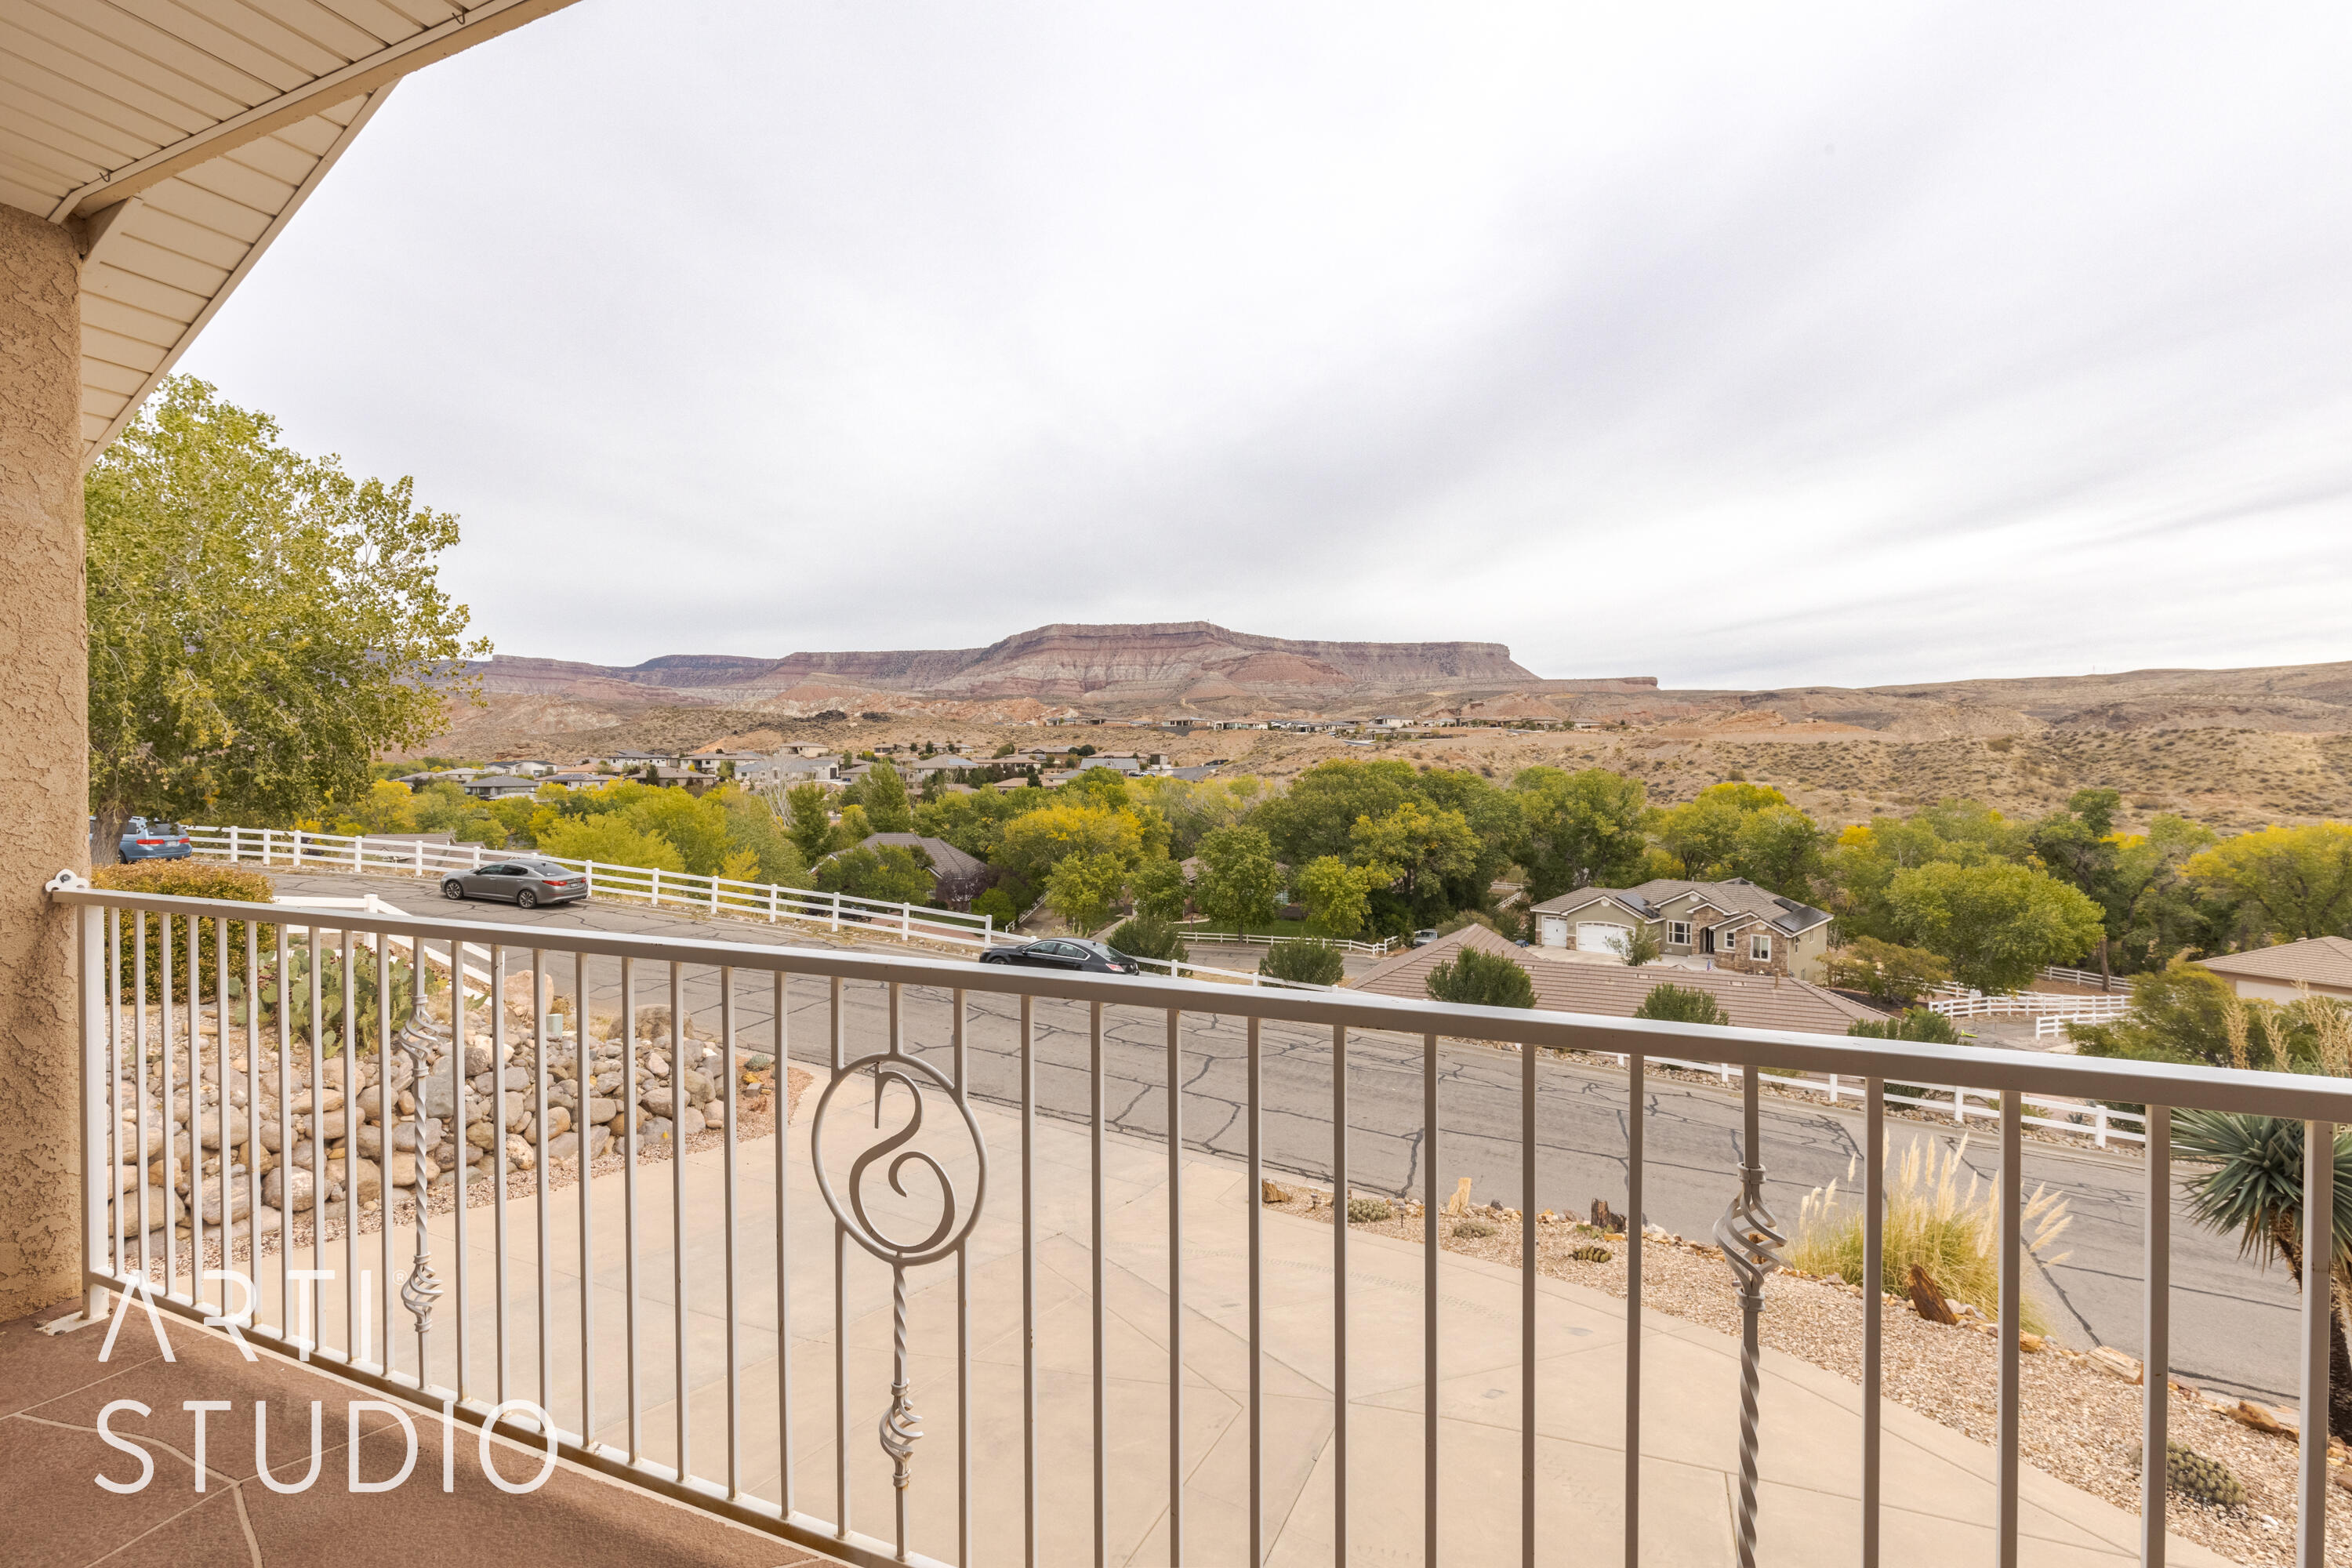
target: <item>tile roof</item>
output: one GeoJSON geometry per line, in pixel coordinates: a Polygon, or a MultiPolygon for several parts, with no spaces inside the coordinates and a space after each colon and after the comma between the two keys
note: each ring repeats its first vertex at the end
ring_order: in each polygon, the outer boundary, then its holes
{"type": "Polygon", "coordinates": [[[2302,980],[2315,985],[2352,988],[2352,940],[2338,936],[2322,936],[2242,952],[2220,955],[2199,961],[2202,966],[2221,973],[2289,982],[2302,980]]]}
{"type": "Polygon", "coordinates": [[[1654,986],[1668,983],[1713,994],[1733,1026],[1843,1035],[1853,1021],[1882,1019],[1886,1015],[1795,978],[1662,966],[1633,966],[1542,957],[1538,949],[1521,949],[1485,927],[1473,925],[1426,946],[1392,956],[1355,980],[1353,989],[1416,999],[1425,997],[1428,972],[1466,944],[1510,957],[1531,975],[1539,1009],[1628,1018],[1654,986]]]}
{"type": "Polygon", "coordinates": [[[1581,907],[1600,897],[1611,897],[1652,919],[1662,918],[1658,907],[1686,893],[1696,893],[1727,913],[1743,913],[1765,919],[1791,935],[1810,930],[1832,918],[1825,911],[1780,896],[1741,878],[1713,882],[1657,879],[1629,889],[1583,888],[1533,906],[1538,912],[1566,913],[1581,907]]]}

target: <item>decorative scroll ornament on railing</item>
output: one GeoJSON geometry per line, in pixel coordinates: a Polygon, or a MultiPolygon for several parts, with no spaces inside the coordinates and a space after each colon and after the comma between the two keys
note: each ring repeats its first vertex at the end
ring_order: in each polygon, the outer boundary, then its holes
{"type": "Polygon", "coordinates": [[[835,1072],[815,1110],[811,1126],[814,1172],[820,1193],[837,1222],[862,1248],[892,1267],[893,1369],[890,1403],[877,1427],[879,1444],[892,1460],[900,1551],[905,1549],[907,1502],[914,1447],[923,1435],[911,1398],[908,1366],[906,1271],[951,1255],[977,1221],[985,1190],[988,1153],[977,1122],[946,1078],[919,1058],[897,1049],[852,1060],[835,1072]],[[845,1179],[837,1189],[826,1166],[825,1119],[845,1086],[860,1080],[871,1081],[874,1126],[880,1130],[890,1084],[903,1085],[908,1111],[904,1124],[853,1159],[845,1179]],[[900,1197],[913,1197],[905,1178],[908,1166],[921,1166],[937,1187],[938,1216],[926,1233],[908,1239],[891,1233],[867,1206],[866,1183],[879,1177],[900,1197]],[[964,1207],[945,1163],[925,1149],[909,1147],[921,1133],[931,1090],[954,1112],[970,1142],[973,1187],[970,1207],[964,1207]]]}
{"type": "Polygon", "coordinates": [[[1744,1131],[1740,1189],[1712,1232],[1736,1278],[1742,1320],[1739,1447],[1740,1479],[1736,1525],[1739,1568],[1755,1568],[1760,1372],[1759,1324],[1765,1279],[1780,1266],[1780,1247],[1787,1241],[1763,1198],[1764,1168],[1760,1163],[1758,1073],[1752,1064],[1745,1068],[1743,1086],[1744,1131]]]}
{"type": "MultiPolygon", "coordinates": [[[[424,1186],[421,1171],[415,1191],[415,1247],[411,1268],[400,1289],[402,1302],[414,1316],[418,1344],[420,1377],[425,1365],[424,1346],[430,1331],[433,1308],[445,1291],[432,1270],[423,1197],[424,1186]]],[[[412,1037],[406,1043],[412,1083],[419,1086],[413,1129],[416,1158],[422,1163],[427,1145],[423,1125],[425,1121],[421,1088],[426,1068],[427,1052],[424,1042],[412,1037]]],[[[384,1224],[390,1226],[391,1209],[388,1185],[384,1207],[384,1224]]],[[[393,1091],[388,1069],[383,1092],[388,1100],[393,1091]]]]}

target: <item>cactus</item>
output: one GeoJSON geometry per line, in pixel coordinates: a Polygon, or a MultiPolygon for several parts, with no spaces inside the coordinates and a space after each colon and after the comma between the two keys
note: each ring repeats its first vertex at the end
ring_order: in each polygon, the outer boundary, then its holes
{"type": "Polygon", "coordinates": [[[2244,1506],[2247,1495],[2241,1480],[2221,1461],[2200,1455],[2182,1444],[2168,1441],[2166,1445],[2168,1463],[2167,1489],[2194,1501],[2217,1507],[2232,1508],[2244,1506]]]}
{"type": "Polygon", "coordinates": [[[1383,1199],[1377,1197],[1351,1197],[1347,1203],[1347,1217],[1350,1224],[1376,1223],[1391,1218],[1391,1205],[1383,1199]]]}
{"type": "Polygon", "coordinates": [[[1602,1263],[1610,1261],[1613,1255],[1608,1247],[1596,1245],[1584,1245],[1574,1248],[1570,1255],[1572,1259],[1581,1262],[1602,1263]]]}
{"type": "Polygon", "coordinates": [[[1451,1233],[1454,1237],[1464,1239],[1480,1239],[1492,1237],[1496,1233],[1496,1227],[1486,1220],[1466,1219],[1456,1223],[1451,1233]]]}

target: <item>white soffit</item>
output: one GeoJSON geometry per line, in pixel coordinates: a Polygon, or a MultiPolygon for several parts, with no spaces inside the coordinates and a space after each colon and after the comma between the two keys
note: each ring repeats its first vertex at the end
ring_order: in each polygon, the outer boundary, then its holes
{"type": "Polygon", "coordinates": [[[5,0],[0,6],[0,202],[74,229],[82,252],[82,419],[86,463],[121,428],[383,101],[399,77],[568,5],[572,0],[491,0],[466,8],[438,0],[5,0]]]}

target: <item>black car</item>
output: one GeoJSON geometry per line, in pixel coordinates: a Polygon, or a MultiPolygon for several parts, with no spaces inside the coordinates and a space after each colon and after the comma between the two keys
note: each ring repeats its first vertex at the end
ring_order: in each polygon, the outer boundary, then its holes
{"type": "Polygon", "coordinates": [[[1030,942],[1020,946],[992,949],[981,956],[982,963],[1023,965],[1077,972],[1136,974],[1142,973],[1137,960],[1097,942],[1068,938],[1053,938],[1030,942]]]}
{"type": "Polygon", "coordinates": [[[450,874],[442,882],[443,896],[454,901],[478,896],[512,902],[524,909],[584,900],[588,891],[586,875],[543,858],[527,857],[488,863],[477,868],[450,874]]]}

